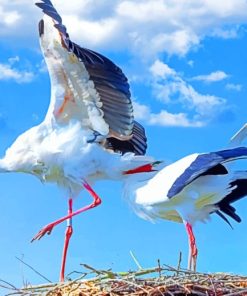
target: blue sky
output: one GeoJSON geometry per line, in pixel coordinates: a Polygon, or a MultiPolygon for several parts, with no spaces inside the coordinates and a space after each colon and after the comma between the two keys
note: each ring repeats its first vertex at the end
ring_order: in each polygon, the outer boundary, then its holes
{"type": "MultiPolygon", "coordinates": [[[[247,38],[247,0],[213,1],[209,0],[167,1],[162,0],[130,1],[75,0],[67,1],[58,0],[53,2],[62,16],[72,39],[81,45],[103,53],[119,65],[129,78],[136,117],[146,128],[149,144],[148,153],[156,158],[171,162],[189,153],[212,151],[226,146],[230,138],[247,120],[246,96],[247,56],[246,52],[247,38]]],[[[104,201],[101,206],[74,219],[74,235],[72,239],[68,257],[67,272],[82,270],[79,263],[86,263],[97,268],[112,268],[116,270],[128,270],[136,267],[129,254],[131,249],[144,267],[155,266],[158,258],[165,264],[176,265],[179,251],[183,251],[183,266],[187,265],[187,238],[183,225],[163,221],[154,225],[135,216],[121,197],[121,183],[101,181],[94,187],[104,201]]],[[[0,177],[1,240],[0,255],[0,277],[20,286],[23,280],[32,283],[43,283],[42,279],[16,261],[15,256],[22,258],[47,277],[54,281],[58,279],[65,224],[58,226],[49,237],[45,237],[39,242],[30,243],[31,238],[42,226],[67,213],[67,202],[56,185],[44,185],[32,176],[19,174],[7,174],[0,177]]],[[[12,1],[0,0],[0,151],[1,155],[20,133],[42,121],[48,108],[50,92],[49,79],[39,47],[37,24],[42,15],[31,1],[24,0],[12,1]]],[[[246,274],[247,222],[247,200],[242,200],[235,205],[244,221],[240,224],[233,223],[234,231],[216,216],[206,225],[198,223],[195,229],[199,251],[198,271],[226,271],[246,274]]],[[[74,204],[78,208],[91,201],[84,191],[74,204]]]]}

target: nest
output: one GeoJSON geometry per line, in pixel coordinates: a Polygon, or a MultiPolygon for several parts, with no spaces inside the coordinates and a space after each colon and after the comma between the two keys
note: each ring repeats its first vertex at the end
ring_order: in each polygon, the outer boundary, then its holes
{"type": "Polygon", "coordinates": [[[55,296],[118,296],[122,295],[149,296],[181,296],[185,295],[190,296],[238,296],[247,295],[247,277],[222,273],[217,273],[213,274],[193,272],[178,268],[178,269],[165,265],[147,269],[140,269],[134,272],[113,272],[110,270],[98,270],[84,264],[82,265],[89,271],[84,273],[74,280],[70,279],[63,283],[52,283],[35,286],[27,286],[21,289],[18,289],[5,281],[0,280],[0,286],[10,290],[6,295],[55,296]]]}

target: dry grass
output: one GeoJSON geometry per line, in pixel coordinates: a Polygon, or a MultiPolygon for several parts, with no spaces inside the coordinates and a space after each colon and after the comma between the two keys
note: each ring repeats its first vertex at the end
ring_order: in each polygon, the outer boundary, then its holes
{"type": "Polygon", "coordinates": [[[222,273],[211,274],[203,273],[194,273],[186,270],[173,268],[165,265],[147,269],[143,269],[133,272],[120,272],[116,273],[109,270],[97,270],[87,265],[83,264],[87,271],[74,280],[69,280],[64,283],[52,283],[36,286],[28,286],[22,289],[18,289],[12,285],[4,281],[0,281],[0,285],[10,291],[7,295],[27,295],[66,296],[115,296],[119,295],[154,296],[181,296],[185,295],[190,296],[238,296],[247,295],[247,277],[222,273]]]}

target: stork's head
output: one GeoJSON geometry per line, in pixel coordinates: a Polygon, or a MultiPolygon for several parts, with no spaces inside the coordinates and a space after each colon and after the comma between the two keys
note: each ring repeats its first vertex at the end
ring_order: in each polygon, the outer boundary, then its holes
{"type": "Polygon", "coordinates": [[[22,172],[34,174],[37,168],[38,162],[37,147],[39,142],[37,137],[40,136],[35,134],[36,126],[24,133],[18,137],[15,141],[7,150],[4,157],[0,161],[0,172],[22,172]]]}

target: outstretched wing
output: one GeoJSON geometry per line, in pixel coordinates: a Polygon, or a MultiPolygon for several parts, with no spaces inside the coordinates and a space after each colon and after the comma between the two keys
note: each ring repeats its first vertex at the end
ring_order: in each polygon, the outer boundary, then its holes
{"type": "Polygon", "coordinates": [[[198,155],[196,158],[175,181],[168,192],[168,197],[171,198],[179,193],[189,184],[199,177],[203,175],[222,174],[226,174],[228,173],[226,169],[222,164],[223,163],[235,160],[241,158],[247,158],[247,147],[239,147],[236,148],[198,155]]]}
{"type": "MultiPolygon", "coordinates": [[[[71,41],[60,16],[50,0],[40,0],[40,2],[35,4],[42,9],[45,15],[48,15],[52,20],[51,28],[57,32],[58,37],[49,48],[47,55],[43,47],[44,53],[52,81],[53,92],[58,92],[52,99],[48,113],[61,122],[65,122],[73,118],[81,119],[83,125],[93,130],[106,137],[113,137],[122,140],[127,140],[131,139],[134,125],[133,110],[128,82],[126,77],[120,68],[107,58],[100,54],[88,49],[83,48],[71,41]],[[61,93],[61,84],[63,90],[61,93]],[[60,87],[58,91],[58,83],[60,87]]],[[[40,35],[45,34],[46,18],[40,24],[40,35]]]]}

